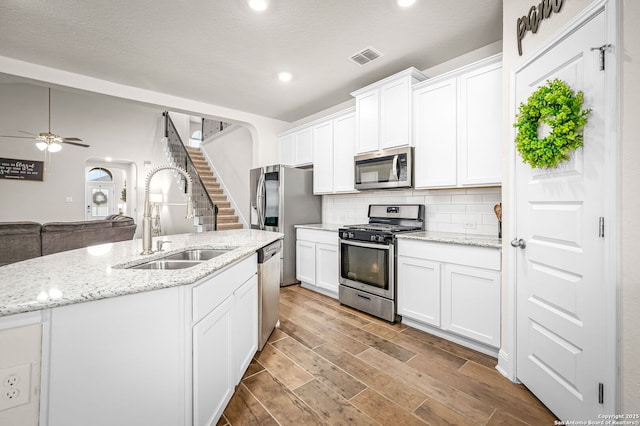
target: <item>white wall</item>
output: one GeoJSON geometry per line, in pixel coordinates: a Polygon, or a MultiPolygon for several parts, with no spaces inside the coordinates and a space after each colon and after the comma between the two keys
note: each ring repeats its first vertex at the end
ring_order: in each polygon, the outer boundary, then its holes
{"type": "MultiPolygon", "coordinates": [[[[47,171],[43,183],[0,179],[0,192],[2,199],[0,221],[19,221],[24,220],[40,222],[84,220],[86,204],[85,195],[85,168],[88,159],[96,160],[111,156],[116,162],[135,163],[138,171],[137,180],[129,179],[130,190],[138,192],[136,211],[129,211],[139,225],[141,223],[144,181],[147,172],[153,167],[167,162],[161,141],[163,126],[161,110],[100,95],[53,89],[52,94],[52,130],[63,136],[74,136],[80,138],[91,147],[85,148],[64,144],[61,151],[50,155],[50,160],[46,164],[47,171]]],[[[19,129],[37,133],[47,130],[47,88],[40,86],[19,83],[15,84],[0,84],[0,135],[15,135],[19,129]]],[[[36,149],[32,140],[0,138],[0,156],[9,158],[39,160],[44,158],[44,154],[36,149]]],[[[183,209],[169,208],[163,219],[167,233],[192,232],[191,222],[185,219],[183,209]]],[[[164,187],[170,202],[184,202],[184,198],[177,189],[172,174],[168,172],[161,172],[152,182],[155,188],[164,187]]]]}
{"type": "MultiPolygon", "coordinates": [[[[637,245],[640,232],[640,203],[637,190],[640,179],[640,144],[638,144],[640,105],[638,98],[640,91],[640,47],[638,43],[640,36],[638,25],[640,18],[640,2],[633,0],[621,0],[622,10],[621,16],[622,46],[613,47],[622,58],[622,81],[621,184],[621,236],[621,313],[621,350],[622,411],[626,413],[638,413],[640,405],[640,334],[638,327],[640,320],[640,250],[637,245]]],[[[535,2],[531,0],[510,0],[503,3],[503,26],[504,30],[503,45],[504,123],[510,123],[514,120],[509,114],[509,103],[512,95],[509,91],[510,71],[535,50],[547,42],[571,20],[591,4],[591,0],[577,0],[565,1],[561,12],[542,22],[536,34],[528,33],[523,40],[523,57],[518,56],[516,41],[516,22],[535,2]]],[[[505,243],[510,240],[508,211],[511,207],[508,162],[505,162],[503,191],[504,223],[503,234],[505,243]]],[[[510,278],[509,266],[511,250],[503,249],[503,283],[510,278]]],[[[505,159],[512,148],[509,125],[504,127],[505,159]]],[[[508,334],[503,333],[503,343],[509,350],[514,343],[504,339],[508,334]]],[[[511,294],[503,293],[503,300],[513,298],[511,294]]],[[[513,319],[504,317],[503,326],[513,319]]],[[[612,286],[616,283],[605,283],[612,286]]]]}
{"type": "Polygon", "coordinates": [[[498,236],[498,225],[496,216],[493,207],[501,201],[501,190],[498,186],[493,188],[480,188],[437,190],[400,190],[366,191],[354,194],[324,195],[322,199],[322,214],[323,222],[343,225],[364,223],[368,222],[367,213],[369,204],[424,204],[426,208],[426,229],[430,231],[463,233],[481,235],[498,236]],[[470,228],[465,227],[472,224],[476,228],[470,228]]]}
{"type": "Polygon", "coordinates": [[[253,165],[253,150],[252,135],[246,127],[238,126],[220,136],[204,142],[201,147],[211,161],[219,178],[224,184],[227,196],[233,199],[233,203],[238,210],[235,214],[239,214],[248,224],[249,218],[249,172],[253,165]]]}

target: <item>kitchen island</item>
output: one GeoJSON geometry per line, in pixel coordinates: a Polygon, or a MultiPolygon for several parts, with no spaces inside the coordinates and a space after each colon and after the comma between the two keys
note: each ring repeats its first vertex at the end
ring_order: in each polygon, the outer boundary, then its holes
{"type": "Polygon", "coordinates": [[[134,425],[143,424],[166,425],[215,424],[257,349],[257,250],[284,236],[278,233],[250,230],[237,230],[197,234],[173,235],[159,239],[168,241],[163,252],[142,257],[140,240],[89,247],[11,264],[0,268],[0,368],[26,365],[20,390],[27,401],[17,407],[0,411],[0,424],[81,425],[134,425]],[[193,248],[229,249],[221,255],[184,270],[147,270],[126,268],[193,248]],[[35,359],[33,349],[22,355],[16,346],[4,346],[3,335],[14,345],[42,348],[35,359]]]}

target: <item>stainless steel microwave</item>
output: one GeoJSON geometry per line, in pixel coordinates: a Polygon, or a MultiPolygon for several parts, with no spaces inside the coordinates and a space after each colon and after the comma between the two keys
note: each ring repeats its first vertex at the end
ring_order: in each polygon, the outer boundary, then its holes
{"type": "Polygon", "coordinates": [[[380,151],[373,153],[359,155],[355,156],[355,189],[361,190],[376,189],[403,188],[409,188],[413,186],[413,147],[405,147],[396,149],[380,151]]]}

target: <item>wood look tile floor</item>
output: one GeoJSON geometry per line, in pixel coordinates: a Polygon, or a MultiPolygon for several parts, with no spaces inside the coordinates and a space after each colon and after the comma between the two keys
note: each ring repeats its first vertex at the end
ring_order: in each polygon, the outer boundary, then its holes
{"type": "Polygon", "coordinates": [[[511,383],[495,370],[496,359],[401,324],[391,324],[340,305],[338,301],[297,286],[281,288],[280,314],[281,328],[275,330],[264,349],[257,353],[226,409],[218,425],[437,425],[553,425],[556,419],[524,386],[511,383]]]}

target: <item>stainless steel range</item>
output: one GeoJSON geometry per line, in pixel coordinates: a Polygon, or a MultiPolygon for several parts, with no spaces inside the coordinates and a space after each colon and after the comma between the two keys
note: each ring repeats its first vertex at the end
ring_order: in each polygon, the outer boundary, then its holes
{"type": "Polygon", "coordinates": [[[369,205],[369,223],[360,225],[351,225],[339,229],[340,243],[340,272],[339,301],[343,304],[386,320],[392,323],[396,321],[396,234],[400,233],[424,230],[425,222],[425,205],[369,205]]]}

